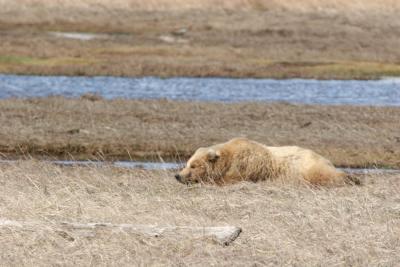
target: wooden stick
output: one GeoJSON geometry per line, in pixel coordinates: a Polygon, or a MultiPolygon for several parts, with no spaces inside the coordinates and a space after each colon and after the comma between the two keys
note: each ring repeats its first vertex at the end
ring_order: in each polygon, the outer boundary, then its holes
{"type": "Polygon", "coordinates": [[[34,231],[40,229],[52,231],[66,231],[79,236],[94,236],[98,230],[109,230],[117,233],[119,232],[138,233],[148,236],[157,237],[180,236],[180,237],[189,236],[193,238],[206,237],[213,237],[220,244],[226,246],[233,242],[241,233],[241,228],[233,226],[209,227],[172,226],[161,227],[163,226],[143,225],[123,224],[101,223],[82,223],[60,222],[50,222],[52,223],[33,221],[19,221],[0,219],[0,227],[13,227],[25,229],[30,231],[34,231]]]}

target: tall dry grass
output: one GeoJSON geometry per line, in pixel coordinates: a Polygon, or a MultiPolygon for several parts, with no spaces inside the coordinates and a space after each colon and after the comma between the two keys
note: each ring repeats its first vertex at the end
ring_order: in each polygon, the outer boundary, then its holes
{"type": "Polygon", "coordinates": [[[106,0],[86,0],[82,1],[74,0],[60,0],[56,1],[46,0],[21,0],[13,1],[1,0],[0,6],[11,8],[17,6],[21,8],[29,8],[34,7],[45,8],[58,8],[101,9],[118,9],[145,10],[149,11],[156,10],[174,10],[197,9],[230,9],[234,10],[259,9],[281,9],[303,11],[320,11],[324,10],[329,11],[363,11],[367,10],[372,11],[393,11],[393,8],[398,9],[400,6],[399,2],[395,0],[352,0],[348,1],[344,0],[304,0],[300,1],[292,0],[286,0],[282,1],[274,0],[204,0],[200,1],[192,0],[149,0],[145,1],[139,0],[118,0],[114,1],[106,0]]]}
{"type": "Polygon", "coordinates": [[[75,236],[73,232],[57,232],[49,230],[28,231],[18,228],[0,227],[0,261],[5,265],[152,265],[235,266],[251,265],[346,266],[394,266],[399,262],[400,230],[400,177],[376,175],[367,177],[364,186],[353,186],[315,189],[303,185],[269,181],[254,184],[245,182],[225,187],[201,186],[187,187],[176,182],[170,172],[156,171],[125,170],[112,167],[61,167],[37,161],[22,161],[8,165],[0,164],[0,210],[1,218],[20,221],[42,221],[49,225],[53,222],[102,222],[165,225],[187,225],[198,226],[233,225],[242,227],[243,232],[231,246],[222,247],[209,238],[176,240],[172,237],[150,238],[137,234],[128,234],[99,231],[93,236],[75,236]]]}

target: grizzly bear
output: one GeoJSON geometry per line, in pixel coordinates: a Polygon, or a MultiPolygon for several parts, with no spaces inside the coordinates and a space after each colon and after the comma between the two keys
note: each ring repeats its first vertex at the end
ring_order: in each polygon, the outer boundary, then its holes
{"type": "Polygon", "coordinates": [[[295,146],[270,147],[254,141],[243,138],[235,138],[227,142],[211,146],[206,148],[199,148],[189,160],[181,172],[174,177],[180,182],[185,184],[200,183],[210,183],[220,185],[229,184],[241,181],[251,181],[253,182],[270,179],[275,179],[280,177],[293,179],[298,178],[313,185],[342,185],[346,183],[354,183],[359,184],[358,180],[335,168],[331,162],[320,155],[310,150],[295,146]]]}

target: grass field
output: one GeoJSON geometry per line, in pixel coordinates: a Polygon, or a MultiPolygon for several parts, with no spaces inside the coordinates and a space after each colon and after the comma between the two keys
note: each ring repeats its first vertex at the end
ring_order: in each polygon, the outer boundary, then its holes
{"type": "Polygon", "coordinates": [[[398,129],[400,128],[400,109],[395,107],[337,106],[297,105],[278,103],[222,103],[188,102],[161,100],[105,100],[86,96],[79,99],[70,99],[58,97],[31,99],[14,99],[0,100],[0,152],[3,158],[30,157],[43,158],[129,160],[165,160],[184,161],[199,147],[227,141],[234,137],[247,137],[271,146],[288,145],[297,145],[313,149],[333,161],[335,165],[346,167],[400,167],[400,137],[398,129]]]}
{"type": "Polygon", "coordinates": [[[365,0],[361,1],[331,0],[304,0],[300,2],[295,0],[285,0],[281,1],[273,0],[205,0],[201,1],[191,0],[150,0],[146,1],[138,0],[116,0],[112,1],[106,0],[86,0],[82,1],[74,0],[60,0],[56,2],[49,0],[16,0],[11,3],[5,0],[1,0],[0,3],[7,11],[18,9],[25,9],[34,8],[43,10],[44,8],[53,9],[61,9],[76,8],[93,10],[99,11],[113,9],[120,10],[124,9],[131,10],[151,11],[164,10],[186,10],[190,9],[201,10],[213,10],[217,9],[232,10],[240,9],[249,10],[281,9],[284,10],[308,11],[318,9],[328,12],[339,11],[350,13],[359,11],[388,12],[395,12],[400,6],[399,2],[395,0],[365,0]]]}
{"type": "MultiPolygon", "coordinates": [[[[313,149],[340,167],[400,168],[400,108],[394,107],[298,105],[283,103],[242,102],[238,103],[191,102],[163,100],[106,100],[98,96],[88,95],[73,99],[58,97],[0,100],[0,159],[20,159],[0,164],[0,265],[9,266],[348,266],[396,266],[400,260],[400,174],[369,174],[362,177],[362,185],[325,188],[311,187],[303,183],[277,180],[257,183],[244,182],[223,187],[202,185],[186,186],[175,181],[174,170],[155,171],[117,168],[107,164],[99,166],[58,166],[41,159],[184,161],[199,147],[227,141],[234,137],[247,137],[270,146],[295,145],[313,149]],[[174,236],[149,237],[141,234],[100,228],[90,234],[58,227],[63,222],[205,227],[216,226],[238,226],[244,231],[228,246],[223,246],[210,237],[174,236]],[[24,227],[24,223],[34,222],[34,226],[24,227]],[[6,221],[18,222],[7,226],[6,221]]],[[[0,0],[0,73],[52,75],[179,76],[198,76],[342,79],[374,79],[383,76],[400,76],[400,2],[396,0],[302,0],[222,0],[218,1],[172,0],[83,0],[18,0],[14,1],[0,0]],[[60,37],[65,32],[93,33],[95,38],[87,41],[60,37]]]]}
{"type": "Polygon", "coordinates": [[[37,1],[19,0],[15,1],[0,1],[0,72],[26,74],[144,76],[194,76],[265,77],[284,78],[297,77],[327,79],[374,79],[383,76],[400,76],[400,38],[400,19],[398,15],[400,4],[395,0],[377,1],[276,1],[257,0],[249,1],[123,1],[37,1]],[[107,34],[89,41],[60,38],[48,32],[87,32],[107,34]]]}
{"type": "Polygon", "coordinates": [[[86,168],[82,167],[61,167],[32,160],[0,165],[0,203],[1,219],[21,221],[43,221],[51,227],[37,230],[0,226],[0,261],[5,265],[152,265],[204,266],[205,263],[216,266],[270,265],[331,266],[395,266],[400,259],[398,252],[400,242],[399,235],[400,189],[399,176],[365,176],[365,185],[318,189],[299,184],[268,181],[255,184],[245,182],[225,187],[203,186],[187,187],[176,182],[171,172],[130,170],[107,167],[86,168]],[[217,226],[232,225],[241,227],[243,232],[229,247],[223,247],[209,238],[190,238],[176,239],[172,237],[151,238],[136,234],[99,231],[90,236],[78,236],[73,232],[52,230],[51,225],[62,221],[75,222],[99,222],[191,226],[217,226]]]}

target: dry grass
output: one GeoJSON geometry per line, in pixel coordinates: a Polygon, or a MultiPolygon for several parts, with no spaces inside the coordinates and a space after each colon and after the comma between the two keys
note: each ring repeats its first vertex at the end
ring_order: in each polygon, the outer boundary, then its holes
{"type": "Polygon", "coordinates": [[[115,234],[101,230],[93,237],[80,237],[68,232],[38,231],[26,231],[16,228],[0,228],[0,261],[5,265],[163,265],[198,266],[210,265],[219,266],[267,265],[328,266],[395,266],[399,261],[400,176],[372,176],[366,178],[366,185],[359,187],[351,186],[326,189],[311,189],[304,185],[284,184],[280,182],[244,183],[224,187],[202,186],[186,187],[174,181],[172,173],[120,169],[109,167],[95,168],[73,167],[61,167],[34,161],[22,161],[16,164],[0,165],[0,209],[2,218],[23,221],[27,220],[44,221],[48,223],[65,221],[129,223],[163,225],[190,225],[194,226],[233,225],[242,227],[243,232],[231,246],[222,247],[208,238],[177,240],[170,238],[150,238],[134,234],[115,234]]]}
{"type": "Polygon", "coordinates": [[[246,1],[126,1],[19,1],[0,1],[0,72],[27,74],[104,75],[133,76],[219,76],[242,77],[267,77],[286,78],[290,77],[358,79],[366,79],[400,75],[400,35],[399,2],[394,0],[378,1],[311,1],[268,1],[264,0],[246,1]],[[111,33],[109,37],[84,42],[79,40],[64,39],[50,35],[47,31],[69,31],[111,33]],[[181,28],[186,29],[185,33],[179,32],[181,28]],[[165,41],[166,35],[170,41],[165,41]]]}
{"type": "Polygon", "coordinates": [[[399,133],[400,109],[395,107],[337,106],[302,105],[258,103],[219,103],[185,102],[161,100],[104,100],[97,98],[67,99],[60,97],[38,99],[12,99],[0,101],[0,151],[4,157],[28,156],[56,158],[95,159],[146,159],[159,160],[159,156],[165,159],[185,160],[199,147],[227,141],[234,137],[243,136],[271,146],[286,145],[297,145],[313,149],[330,159],[338,166],[364,167],[369,166],[400,167],[400,137],[399,133]]]}
{"type": "Polygon", "coordinates": [[[377,11],[385,10],[386,11],[392,11],[400,6],[399,2],[395,0],[352,0],[348,1],[344,0],[304,0],[300,1],[292,0],[285,0],[281,1],[275,0],[206,0],[199,1],[193,0],[149,0],[145,1],[141,0],[118,0],[114,1],[106,0],[86,0],[82,1],[76,0],[63,0],[55,2],[51,0],[16,0],[11,3],[6,0],[1,0],[0,5],[8,10],[32,8],[51,8],[66,9],[70,8],[104,10],[123,9],[144,10],[148,11],[161,10],[175,10],[198,9],[204,9],[208,10],[219,9],[237,10],[238,9],[280,9],[291,10],[308,11],[317,9],[331,11],[341,11],[345,12],[362,10],[377,11]]]}

